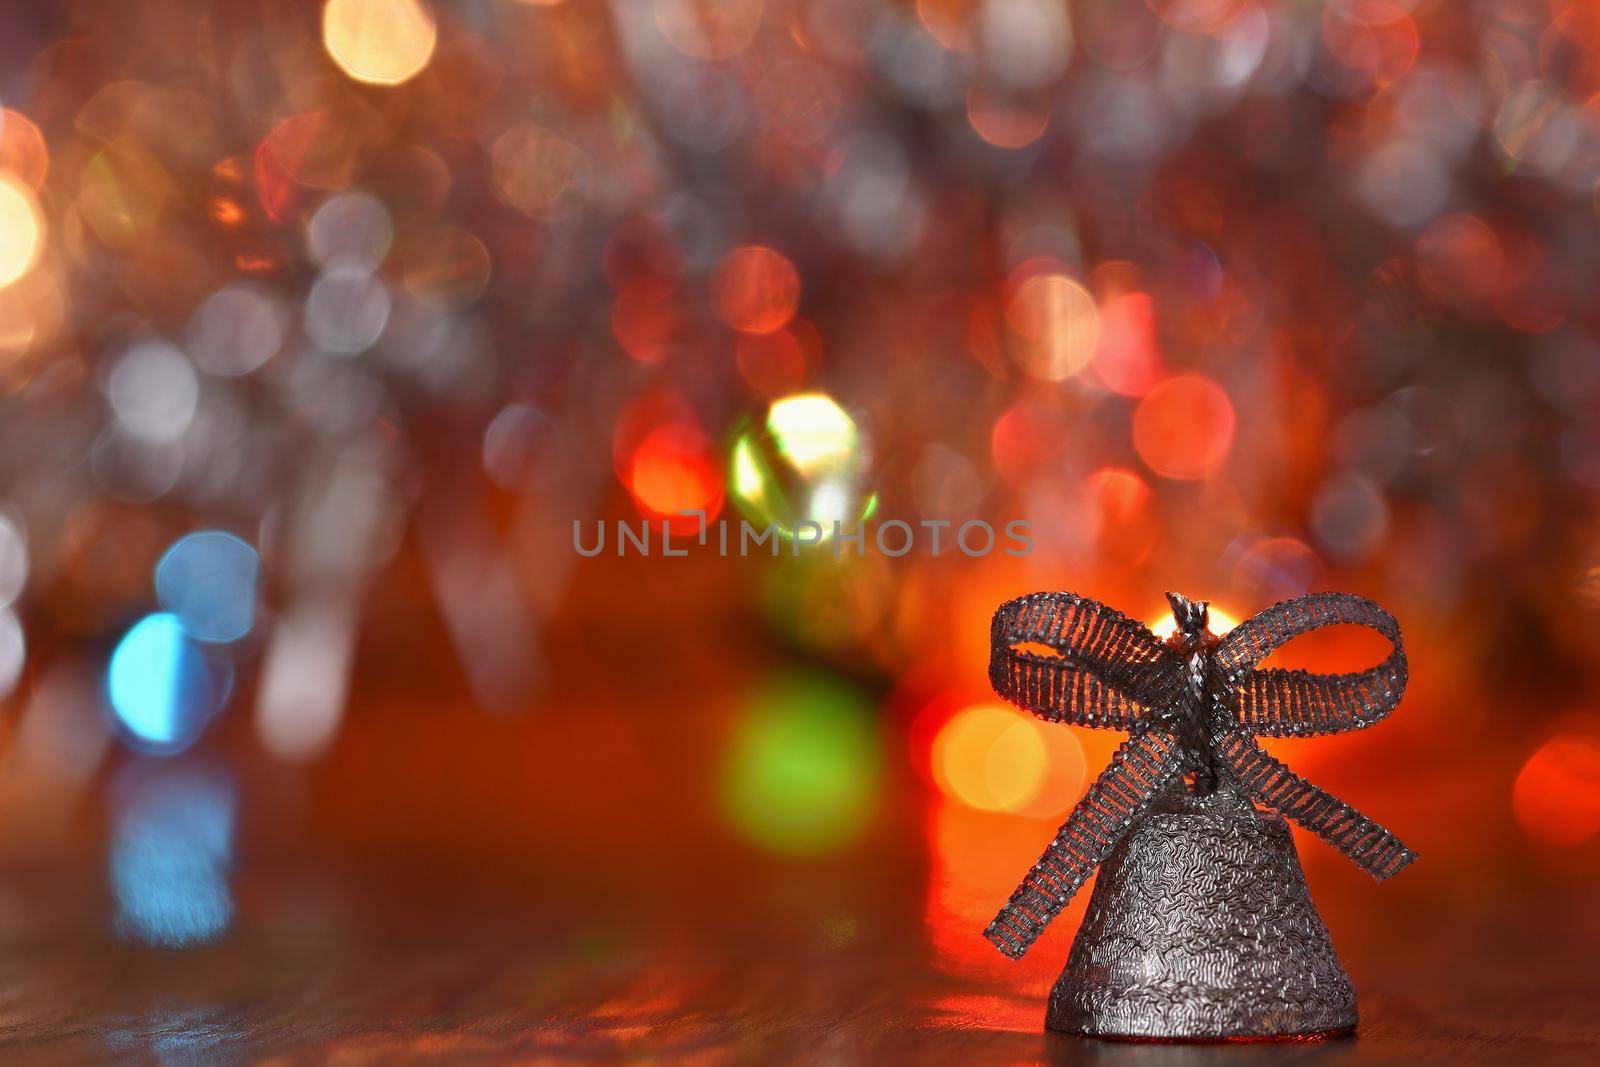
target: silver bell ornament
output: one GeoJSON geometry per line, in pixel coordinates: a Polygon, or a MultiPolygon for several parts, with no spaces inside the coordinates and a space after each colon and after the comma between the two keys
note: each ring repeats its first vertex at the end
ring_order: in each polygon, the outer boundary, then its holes
{"type": "Polygon", "coordinates": [[[1416,856],[1388,831],[1293,772],[1258,746],[1256,736],[1309,736],[1365,728],[1393,711],[1405,689],[1407,666],[1398,624],[1370,600],[1346,594],[1314,594],[1274,605],[1219,638],[1209,631],[1207,605],[1168,593],[1178,627],[1168,641],[1097,601],[1065,593],[1041,593],[1002,604],[992,624],[990,682],[1003,698],[1046,720],[1127,731],[1129,735],[984,934],[1009,957],[1021,957],[1095,870],[1101,872],[1066,967],[1051,994],[1046,1021],[1049,1028],[1094,1037],[1171,1040],[1296,1039],[1347,1032],[1358,1023],[1354,992],[1310,897],[1285,817],[1316,833],[1380,881],[1406,867],[1416,856]],[[1256,666],[1274,650],[1300,634],[1335,623],[1369,626],[1388,638],[1393,650],[1383,662],[1362,673],[1331,675],[1256,666]]]}
{"type": "Polygon", "coordinates": [[[1046,1024],[1050,1029],[1093,1036],[1193,1039],[1329,1035],[1353,1029],[1357,1022],[1356,997],[1310,897],[1286,821],[1273,813],[1261,811],[1229,786],[1203,796],[1189,790],[1181,779],[1170,785],[1104,859],[1067,964],[1050,995],[1046,1024]]]}

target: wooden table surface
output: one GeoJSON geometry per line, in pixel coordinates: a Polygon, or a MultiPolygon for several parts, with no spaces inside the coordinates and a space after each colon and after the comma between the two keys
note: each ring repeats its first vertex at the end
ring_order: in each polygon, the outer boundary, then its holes
{"type": "MultiPolygon", "coordinates": [[[[1322,844],[1296,835],[1309,886],[1358,991],[1362,1023],[1355,1038],[1296,1045],[1165,1045],[1084,1041],[1042,1032],[1045,995],[1064,962],[1088,889],[1021,963],[1005,960],[980,937],[983,925],[1054,830],[1052,823],[963,814],[903,768],[889,767],[884,809],[866,840],[828,859],[782,860],[741,845],[718,820],[702,785],[716,776],[705,755],[726,712],[697,697],[712,687],[691,678],[672,714],[638,715],[638,702],[512,721],[430,708],[354,716],[333,757],[298,778],[260,760],[188,756],[129,775],[127,765],[50,814],[17,805],[37,789],[0,790],[0,1063],[341,1064],[612,1062],[647,1063],[891,1063],[1208,1065],[1238,1062],[1414,1064],[1600,1064],[1600,843],[1542,846],[1520,829],[1509,804],[1512,782],[1538,737],[1496,733],[1512,716],[1469,715],[1455,702],[1432,717],[1425,702],[1384,736],[1325,738],[1287,755],[1296,767],[1398,832],[1423,858],[1381,887],[1322,844]],[[154,947],[117,919],[129,903],[111,871],[131,794],[164,777],[205,782],[220,775],[238,823],[219,868],[232,908],[214,937],[182,947],[154,947]],[[1445,711],[1476,731],[1438,729],[1445,711]]],[[[158,863],[132,886],[188,923],[187,867],[158,863]]],[[[175,808],[181,839],[202,796],[175,808]]],[[[659,679],[642,677],[641,691],[667,692],[659,679]]]]}
{"type": "Polygon", "coordinates": [[[0,909],[0,1063],[517,1063],[521,1062],[1113,1064],[1334,1063],[1600,1063],[1600,928],[1593,880],[1559,864],[1496,862],[1472,873],[1460,862],[1423,863],[1381,888],[1302,843],[1309,879],[1359,991],[1362,1023],[1357,1037],[1300,1045],[1158,1045],[1079,1040],[1041,1032],[1044,992],[1064,956],[1076,919],[1072,914],[1021,965],[1002,960],[964,926],[933,934],[927,927],[928,866],[908,850],[876,864],[707,868],[704,892],[693,892],[693,877],[638,881],[595,893],[554,886],[527,863],[391,856],[366,868],[247,857],[235,873],[237,919],[220,941],[196,948],[153,948],[117,935],[103,872],[86,859],[7,867],[0,909]],[[961,938],[953,958],[936,945],[961,938]]]}

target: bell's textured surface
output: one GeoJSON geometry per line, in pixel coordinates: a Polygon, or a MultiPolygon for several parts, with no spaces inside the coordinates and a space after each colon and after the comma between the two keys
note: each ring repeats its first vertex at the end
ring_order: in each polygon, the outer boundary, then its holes
{"type": "Polygon", "coordinates": [[[1350,1030],[1358,1022],[1355,995],[1310,898],[1287,824],[1275,814],[1261,811],[1227,785],[1208,796],[1193,795],[1179,780],[1166,790],[1105,859],[1066,967],[1051,993],[1046,1024],[1052,1029],[1093,1036],[1173,1039],[1280,1038],[1350,1030]]]}

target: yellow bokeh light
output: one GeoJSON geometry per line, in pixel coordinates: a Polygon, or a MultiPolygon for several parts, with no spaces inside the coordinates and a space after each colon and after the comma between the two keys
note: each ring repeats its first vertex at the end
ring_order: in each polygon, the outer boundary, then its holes
{"type": "Polygon", "coordinates": [[[786,535],[796,534],[807,523],[821,527],[805,534],[817,544],[832,537],[835,527],[848,528],[871,515],[877,500],[865,482],[867,457],[861,432],[849,414],[825,393],[802,393],[774,400],[761,427],[747,425],[734,439],[730,452],[729,484],[737,503],[748,517],[775,526],[786,535]]]}
{"type": "MultiPolygon", "coordinates": [[[[1211,605],[1208,609],[1208,628],[1212,634],[1221,636],[1237,626],[1239,621],[1229,613],[1211,605]]],[[[1169,612],[1158,620],[1150,624],[1150,629],[1159,637],[1166,639],[1176,632],[1177,625],[1175,617],[1169,612]]]]}
{"type": "Polygon", "coordinates": [[[337,65],[354,80],[369,84],[388,86],[398,85],[417,75],[428,63],[436,46],[437,30],[434,18],[428,9],[416,0],[328,0],[323,13],[323,38],[326,49],[337,65]]]}
{"type": "Polygon", "coordinates": [[[25,184],[9,173],[0,172],[0,288],[8,286],[28,273],[38,261],[44,238],[44,222],[37,202],[31,190],[25,184]]]}
{"type": "Polygon", "coordinates": [[[756,458],[755,451],[748,437],[742,437],[735,442],[732,455],[732,478],[736,492],[748,500],[760,506],[766,506],[766,479],[756,458]]]}
{"type": "Polygon", "coordinates": [[[792,395],[774,402],[768,412],[767,427],[783,455],[800,472],[809,473],[821,466],[849,459],[857,448],[858,432],[854,421],[831,397],[820,393],[792,395]]]}

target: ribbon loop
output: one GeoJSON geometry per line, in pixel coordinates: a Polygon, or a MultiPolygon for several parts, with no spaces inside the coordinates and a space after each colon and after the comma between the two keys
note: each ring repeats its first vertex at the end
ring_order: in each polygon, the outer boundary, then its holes
{"type": "Polygon", "coordinates": [[[1184,680],[1162,641],[1141,624],[1099,602],[1067,593],[1038,593],[1008,601],[996,611],[991,628],[990,682],[997,695],[1041,718],[1093,727],[1129,730],[1152,711],[1170,703],[1180,692],[1184,680]]]}
{"type": "Polygon", "coordinates": [[[1384,719],[1398,704],[1408,681],[1408,666],[1397,621],[1386,610],[1370,600],[1350,594],[1325,593],[1310,595],[1276,604],[1239,625],[1222,638],[1214,657],[1215,668],[1233,694],[1233,705],[1240,724],[1252,734],[1271,736],[1310,736],[1362,729],[1384,719]],[[1255,665],[1293,638],[1323,627],[1340,623],[1370,627],[1389,640],[1394,649],[1383,662],[1364,672],[1333,675],[1317,674],[1299,669],[1254,669],[1255,665]]]}
{"type": "Polygon", "coordinates": [[[1044,720],[1131,732],[984,934],[1010,958],[1021,958],[1168,782],[1203,754],[1208,773],[1196,773],[1194,787],[1205,792],[1222,774],[1248,797],[1311,830],[1381,881],[1407,866],[1417,855],[1381,826],[1299,776],[1259,747],[1251,735],[1315,735],[1360,729],[1379,721],[1397,706],[1407,682],[1407,664],[1398,623],[1373,601],[1347,594],[1317,594],[1282,602],[1247,620],[1218,641],[1204,631],[1204,605],[1173,597],[1174,609],[1191,611],[1185,641],[1164,642],[1139,623],[1096,601],[1068,593],[1037,593],[1007,602],[996,611],[991,628],[990,682],[1001,697],[1044,720]],[[1367,626],[1389,638],[1394,652],[1366,672],[1335,675],[1255,667],[1272,651],[1297,636],[1336,622],[1367,626]]]}

